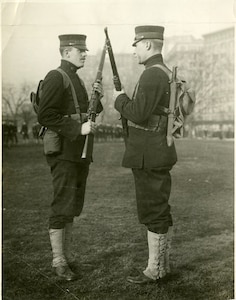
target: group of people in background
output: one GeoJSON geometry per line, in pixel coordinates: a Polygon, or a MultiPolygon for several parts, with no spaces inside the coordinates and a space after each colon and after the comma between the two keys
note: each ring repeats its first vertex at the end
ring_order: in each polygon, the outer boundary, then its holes
{"type": "MultiPolygon", "coordinates": [[[[2,122],[2,129],[3,145],[9,148],[14,145],[16,145],[20,142],[18,137],[18,133],[22,136],[22,140],[25,144],[29,143],[29,139],[30,139],[29,135],[29,131],[28,126],[25,121],[24,123],[23,123],[19,132],[17,126],[15,122],[8,120],[2,122]]],[[[35,138],[35,135],[33,134],[33,138],[35,138]]],[[[32,132],[34,131],[33,130],[34,126],[33,125],[32,132]]],[[[38,126],[40,126],[39,123],[38,126]]]]}
{"type": "MultiPolygon", "coordinates": [[[[3,146],[9,148],[20,143],[27,144],[32,140],[35,144],[42,144],[42,137],[38,136],[41,128],[41,126],[38,122],[34,122],[30,130],[29,126],[24,122],[18,131],[17,125],[12,121],[7,120],[2,122],[2,128],[3,146]]],[[[95,142],[123,141],[123,131],[121,125],[117,125],[98,123],[97,125],[94,140],[95,138],[95,142]]]]}
{"type": "MultiPolygon", "coordinates": [[[[3,146],[10,147],[19,143],[18,133],[22,138],[22,142],[26,144],[30,141],[32,136],[33,142],[38,144],[42,144],[42,139],[39,134],[41,126],[37,121],[32,125],[31,130],[27,128],[30,127],[25,123],[22,124],[20,131],[18,131],[17,125],[12,121],[7,120],[2,122],[2,128],[3,146]]],[[[184,133],[184,138],[210,138],[229,139],[234,137],[234,128],[230,125],[226,125],[222,127],[215,125],[216,126],[198,125],[191,129],[191,133],[189,133],[189,127],[187,124],[184,133]]],[[[98,123],[96,129],[94,138],[95,142],[123,141],[123,133],[122,126],[118,124],[114,124],[98,123]]]]}
{"type": "Polygon", "coordinates": [[[15,123],[11,121],[3,121],[2,126],[2,131],[3,145],[7,147],[18,144],[17,127],[15,123]]]}

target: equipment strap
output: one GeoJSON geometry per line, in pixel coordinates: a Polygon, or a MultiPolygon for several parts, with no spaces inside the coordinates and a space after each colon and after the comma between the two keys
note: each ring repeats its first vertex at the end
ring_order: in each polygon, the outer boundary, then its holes
{"type": "MultiPolygon", "coordinates": [[[[157,105],[157,108],[167,114],[174,113],[175,117],[175,119],[173,123],[172,134],[173,134],[178,130],[180,130],[181,135],[183,135],[183,126],[182,126],[184,121],[184,117],[181,110],[179,108],[178,113],[178,115],[176,115],[176,112],[171,112],[169,108],[159,105],[157,105]]],[[[160,64],[156,64],[151,67],[157,67],[164,71],[168,77],[171,82],[172,71],[165,66],[160,64]]],[[[176,104],[179,106],[179,103],[176,104]]],[[[177,99],[178,101],[178,98],[177,99]]]]}
{"type": "MultiPolygon", "coordinates": [[[[150,67],[157,67],[164,71],[168,77],[170,81],[171,79],[172,71],[165,66],[160,64],[156,64],[150,67]]],[[[171,111],[168,110],[170,109],[166,107],[158,104],[157,107],[159,110],[167,114],[171,111]]]]}
{"type": "Polygon", "coordinates": [[[74,102],[75,108],[77,114],[80,114],[80,109],[78,101],[76,94],[75,89],[72,82],[70,78],[66,72],[60,68],[57,68],[57,72],[58,71],[62,74],[63,78],[67,78],[67,82],[68,81],[71,88],[72,96],[74,102]]]}

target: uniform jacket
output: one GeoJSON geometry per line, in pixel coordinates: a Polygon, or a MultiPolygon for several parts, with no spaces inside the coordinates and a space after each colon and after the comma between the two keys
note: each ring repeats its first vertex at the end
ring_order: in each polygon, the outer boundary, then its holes
{"type": "Polygon", "coordinates": [[[115,108],[120,112],[123,117],[140,126],[147,127],[154,116],[160,115],[160,128],[156,131],[151,131],[129,126],[129,135],[126,144],[126,148],[123,159],[123,166],[130,168],[165,168],[170,169],[177,162],[177,157],[174,143],[171,147],[167,146],[166,136],[167,130],[167,116],[165,116],[163,112],[158,110],[157,105],[168,107],[170,98],[170,90],[169,79],[165,72],[159,68],[153,66],[156,64],[163,64],[163,59],[161,54],[157,54],[148,59],[145,64],[145,69],[140,78],[133,95],[132,100],[128,98],[127,94],[122,94],[118,96],[115,102],[115,108]]]}
{"type": "MultiPolygon", "coordinates": [[[[81,136],[81,128],[82,124],[77,121],[70,118],[68,116],[76,113],[74,102],[70,86],[65,89],[64,87],[62,74],[55,70],[51,70],[46,76],[43,82],[42,96],[39,105],[38,120],[40,124],[56,132],[60,135],[62,143],[61,153],[57,155],[57,159],[67,160],[75,162],[81,162],[85,160],[81,158],[85,140],[85,136],[81,136]]],[[[70,78],[75,89],[81,113],[86,113],[88,108],[88,96],[83,83],[76,72],[78,69],[74,64],[62,59],[60,67],[62,69],[67,73],[70,78]]],[[[99,101],[98,112],[101,112],[102,106],[99,101]]],[[[91,158],[85,159],[90,163],[91,158]]]]}

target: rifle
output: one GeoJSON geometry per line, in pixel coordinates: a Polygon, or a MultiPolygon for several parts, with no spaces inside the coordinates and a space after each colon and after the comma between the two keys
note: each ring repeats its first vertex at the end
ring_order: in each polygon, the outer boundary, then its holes
{"type": "MultiPolygon", "coordinates": [[[[95,90],[94,86],[91,93],[91,97],[89,102],[89,106],[87,112],[87,118],[93,122],[95,122],[97,114],[97,107],[99,99],[99,93],[95,90]]],[[[91,134],[87,135],[86,136],[85,142],[81,158],[91,157],[93,150],[93,148],[94,134],[90,133],[91,134]]],[[[95,83],[101,83],[102,81],[102,73],[105,59],[106,51],[106,41],[104,47],[105,48],[103,48],[99,65],[95,80],[95,83]]]]}
{"type": "MultiPolygon", "coordinates": [[[[110,61],[113,74],[113,79],[116,91],[120,91],[122,90],[121,83],[117,69],[114,57],[113,51],[109,37],[107,27],[104,28],[104,29],[106,37],[106,43],[110,61]]],[[[121,115],[120,119],[121,119],[123,130],[123,132],[125,140],[128,135],[128,130],[127,119],[126,119],[121,115]]]]}
{"type": "Polygon", "coordinates": [[[172,70],[172,75],[170,81],[170,99],[168,116],[167,129],[167,145],[170,147],[173,143],[173,134],[172,136],[173,131],[175,114],[176,101],[177,97],[177,86],[179,82],[177,78],[177,66],[174,66],[172,70]]]}

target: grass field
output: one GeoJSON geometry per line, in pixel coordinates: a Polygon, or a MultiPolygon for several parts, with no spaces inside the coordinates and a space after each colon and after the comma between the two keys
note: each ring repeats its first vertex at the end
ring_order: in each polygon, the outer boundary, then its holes
{"type": "Polygon", "coordinates": [[[48,210],[52,195],[51,180],[48,167],[42,154],[42,145],[19,145],[3,151],[3,300],[142,300],[225,300],[234,298],[234,275],[233,270],[234,256],[233,187],[234,183],[233,141],[177,140],[177,146],[179,161],[172,171],[173,187],[170,201],[174,222],[174,233],[172,252],[172,266],[173,274],[169,281],[153,285],[139,286],[128,283],[125,279],[134,268],[145,268],[148,255],[145,227],[139,224],[137,219],[133,178],[130,170],[120,167],[124,147],[122,142],[96,143],[94,153],[94,162],[91,166],[87,189],[85,206],[82,215],[75,223],[74,249],[80,261],[93,264],[93,270],[84,272],[81,280],[69,283],[59,282],[51,272],[51,253],[47,229],[48,210]]]}

